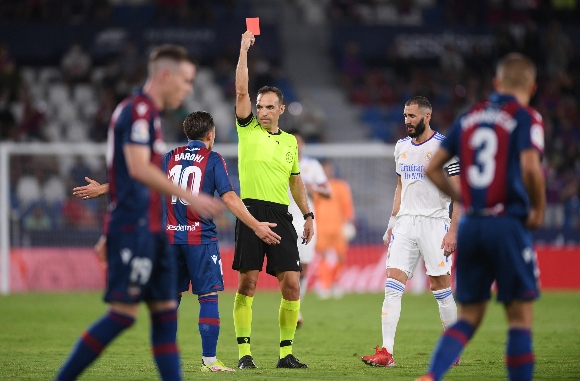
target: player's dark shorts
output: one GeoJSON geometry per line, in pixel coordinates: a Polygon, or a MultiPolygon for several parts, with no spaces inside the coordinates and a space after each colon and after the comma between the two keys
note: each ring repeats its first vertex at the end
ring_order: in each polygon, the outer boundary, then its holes
{"type": "Polygon", "coordinates": [[[192,294],[201,295],[217,291],[224,291],[222,265],[221,258],[217,241],[208,244],[192,245],[183,244],[173,245],[175,252],[177,261],[178,287],[178,292],[184,292],[189,290],[189,284],[191,280],[192,294]]]}
{"type": "Polygon", "coordinates": [[[177,291],[175,256],[172,248],[167,239],[165,232],[151,233],[147,227],[125,226],[124,227],[110,225],[110,232],[107,236],[107,259],[108,263],[107,276],[107,288],[103,299],[108,302],[136,303],[142,301],[163,301],[176,299],[177,291]]]}
{"type": "Polygon", "coordinates": [[[291,271],[302,271],[297,244],[297,234],[292,223],[292,216],[288,211],[287,205],[252,199],[244,199],[243,201],[249,211],[258,221],[275,223],[278,225],[271,229],[281,237],[280,243],[276,245],[267,245],[252,230],[239,220],[236,221],[235,242],[235,252],[232,266],[233,270],[262,270],[265,255],[267,258],[266,273],[275,276],[276,272],[291,271]]]}
{"type": "Polygon", "coordinates": [[[466,215],[461,219],[458,230],[458,237],[456,261],[456,276],[457,280],[456,295],[457,301],[463,304],[485,301],[490,299],[492,282],[496,281],[497,289],[497,300],[505,303],[514,300],[526,301],[533,300],[539,297],[538,279],[538,271],[535,251],[532,246],[532,235],[521,220],[509,217],[479,217],[466,215]]]}

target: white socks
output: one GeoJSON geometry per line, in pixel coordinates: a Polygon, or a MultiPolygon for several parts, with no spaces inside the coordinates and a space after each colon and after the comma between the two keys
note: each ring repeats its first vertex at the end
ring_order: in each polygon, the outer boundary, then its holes
{"type": "Polygon", "coordinates": [[[390,353],[393,354],[394,340],[397,326],[401,310],[401,300],[406,285],[392,278],[387,278],[385,286],[385,297],[382,308],[382,330],[383,342],[382,346],[390,353]]]}
{"type": "Polygon", "coordinates": [[[452,294],[451,288],[447,288],[441,290],[433,291],[433,294],[437,301],[439,308],[440,317],[444,330],[449,326],[453,324],[457,321],[457,309],[455,301],[452,294]]]}

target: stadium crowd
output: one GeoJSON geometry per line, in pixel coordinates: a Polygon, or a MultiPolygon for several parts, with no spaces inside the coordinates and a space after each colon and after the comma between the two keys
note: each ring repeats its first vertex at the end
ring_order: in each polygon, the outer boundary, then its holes
{"type": "MultiPolygon", "coordinates": [[[[404,100],[413,95],[425,95],[434,105],[433,126],[444,134],[455,116],[489,95],[493,63],[506,52],[519,51],[531,57],[539,68],[538,89],[531,105],[539,110],[545,119],[547,144],[544,165],[547,179],[548,205],[544,227],[572,230],[580,228],[580,58],[575,40],[565,30],[578,17],[580,10],[576,2],[526,2],[493,0],[473,2],[450,0],[355,1],[333,0],[318,2],[311,0],[295,0],[290,4],[306,12],[321,6],[321,11],[307,18],[309,22],[325,22],[329,27],[347,24],[409,26],[434,25],[483,27],[490,24],[494,29],[492,50],[475,45],[470,52],[450,42],[438,59],[418,60],[407,55],[404,44],[396,44],[377,59],[365,59],[357,42],[353,40],[345,44],[341,54],[335,57],[337,81],[353,105],[360,109],[361,122],[369,126],[367,139],[394,143],[405,133],[401,112],[404,100]]],[[[146,72],[143,63],[149,49],[128,41],[122,53],[96,63],[88,48],[79,43],[73,43],[61,58],[59,67],[33,67],[20,65],[11,52],[11,47],[0,40],[0,141],[30,142],[37,141],[104,142],[110,116],[116,104],[143,81],[146,72]]],[[[128,19],[149,23],[185,22],[211,24],[226,17],[242,20],[252,12],[252,6],[268,6],[271,2],[240,1],[134,0],[96,1],[5,1],[0,4],[0,21],[63,23],[118,23],[128,19]]],[[[24,229],[45,229],[64,224],[67,219],[84,222],[74,225],[89,229],[98,229],[102,205],[86,203],[71,205],[70,189],[83,181],[79,174],[104,178],[102,163],[69,158],[65,165],[56,159],[26,157],[11,162],[12,207],[22,218],[24,229]]],[[[212,110],[218,129],[216,142],[232,142],[236,140],[232,114],[236,52],[226,47],[212,62],[203,66],[198,74],[195,95],[187,100],[182,108],[163,114],[166,141],[182,142],[181,122],[189,112],[206,106],[207,98],[220,104],[219,111],[212,110]]],[[[254,93],[263,84],[272,84],[282,89],[289,104],[298,98],[281,64],[256,54],[250,57],[250,91],[254,93]]],[[[327,142],[322,131],[309,140],[327,142]]],[[[296,127],[297,120],[286,119],[284,126],[296,127]]]]}

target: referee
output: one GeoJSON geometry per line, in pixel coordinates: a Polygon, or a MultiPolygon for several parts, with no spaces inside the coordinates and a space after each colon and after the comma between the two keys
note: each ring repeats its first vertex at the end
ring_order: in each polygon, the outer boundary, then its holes
{"type": "Polygon", "coordinates": [[[238,271],[238,287],[234,303],[233,316],[239,351],[238,369],[257,368],[251,355],[250,342],[252,318],[252,304],[259,274],[262,269],[265,255],[267,259],[266,273],[277,277],[282,295],[279,311],[280,351],[277,368],[308,368],[292,355],[292,347],[300,306],[300,286],[299,281],[301,269],[297,241],[298,236],[292,224],[292,216],[288,211],[289,200],[288,188],[304,216],[303,244],[308,244],[313,236],[313,215],[308,206],[305,188],[300,175],[296,137],[281,130],[278,125],[279,118],[285,109],[282,92],[276,87],[266,86],[259,89],[256,103],[257,115],[253,114],[248,88],[247,52],[255,40],[254,35],[247,30],[242,36],[240,54],[236,72],[236,126],[239,140],[238,149],[238,158],[241,198],[251,214],[259,221],[268,221],[278,224],[273,229],[281,238],[280,242],[262,242],[254,232],[238,219],[236,225],[236,238],[234,259],[232,268],[238,271]]]}

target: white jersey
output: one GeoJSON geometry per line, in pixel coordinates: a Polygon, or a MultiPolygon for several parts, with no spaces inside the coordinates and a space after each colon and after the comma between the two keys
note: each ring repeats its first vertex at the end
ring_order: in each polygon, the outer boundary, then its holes
{"type": "MultiPolygon", "coordinates": [[[[425,175],[425,170],[430,160],[444,138],[441,134],[435,131],[431,138],[420,144],[414,143],[410,137],[399,140],[396,144],[394,153],[396,165],[396,173],[400,176],[402,185],[400,210],[396,216],[420,216],[449,219],[449,207],[451,199],[437,188],[425,175]]],[[[459,162],[454,158],[446,164],[446,169],[449,176],[459,175],[459,162]]]]}
{"type": "MultiPolygon", "coordinates": [[[[293,217],[293,224],[298,236],[298,241],[297,241],[301,263],[306,264],[311,262],[314,257],[317,236],[316,219],[316,214],[314,210],[313,201],[307,192],[307,198],[310,210],[315,214],[314,225],[314,233],[310,242],[306,245],[302,244],[302,238],[304,223],[303,214],[290,193],[290,204],[288,209],[293,217]]],[[[302,157],[299,162],[300,168],[300,174],[304,184],[322,185],[328,182],[326,175],[320,163],[315,159],[307,157],[302,157]]]]}
{"type": "MultiPolygon", "coordinates": [[[[299,162],[300,170],[300,175],[304,184],[322,185],[328,182],[326,175],[322,166],[317,159],[307,157],[301,157],[299,162]]],[[[294,220],[294,224],[299,223],[303,226],[303,214],[294,200],[289,189],[290,203],[288,211],[293,215],[294,220]]],[[[313,205],[313,200],[307,192],[307,197],[310,211],[314,212],[313,205]]],[[[300,230],[299,237],[302,233],[300,230]]]]}

